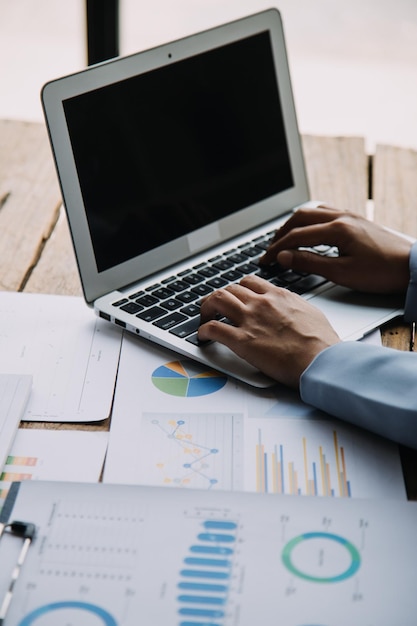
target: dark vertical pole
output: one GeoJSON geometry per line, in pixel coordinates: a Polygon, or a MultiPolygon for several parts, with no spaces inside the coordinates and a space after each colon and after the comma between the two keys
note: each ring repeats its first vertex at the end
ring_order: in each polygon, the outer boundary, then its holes
{"type": "Polygon", "coordinates": [[[92,65],[119,55],[119,0],[86,0],[87,47],[88,65],[92,65]]]}

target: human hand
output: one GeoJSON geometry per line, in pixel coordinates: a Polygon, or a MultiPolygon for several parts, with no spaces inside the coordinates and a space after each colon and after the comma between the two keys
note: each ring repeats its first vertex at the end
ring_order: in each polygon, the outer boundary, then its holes
{"type": "Polygon", "coordinates": [[[318,309],[296,294],[272,285],[266,281],[255,276],[247,276],[238,283],[212,293],[203,300],[201,306],[201,323],[198,335],[201,341],[211,340],[220,342],[261,371],[277,381],[293,387],[298,387],[301,374],[319,352],[340,340],[326,318],[318,309]],[[226,317],[234,324],[233,326],[216,319],[218,315],[226,317]]]}
{"type": "Polygon", "coordinates": [[[336,283],[356,290],[377,293],[385,293],[406,292],[409,280],[409,258],[411,242],[358,215],[323,206],[315,209],[301,208],[277,231],[271,245],[259,262],[264,265],[278,261],[285,268],[321,275],[336,283]],[[307,247],[325,244],[339,247],[339,257],[326,257],[304,250],[298,250],[299,247],[307,247]]]}

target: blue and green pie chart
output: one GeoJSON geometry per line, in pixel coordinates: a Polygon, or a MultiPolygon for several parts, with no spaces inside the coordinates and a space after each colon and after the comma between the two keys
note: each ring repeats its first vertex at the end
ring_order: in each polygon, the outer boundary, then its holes
{"type": "Polygon", "coordinates": [[[156,368],[152,375],[152,381],[155,387],[166,394],[179,397],[198,397],[214,393],[224,387],[227,381],[227,376],[190,360],[182,360],[169,362],[156,368]]]}

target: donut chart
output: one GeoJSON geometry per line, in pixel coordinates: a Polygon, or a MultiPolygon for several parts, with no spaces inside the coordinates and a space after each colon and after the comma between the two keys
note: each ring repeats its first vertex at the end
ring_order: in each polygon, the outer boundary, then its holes
{"type": "Polygon", "coordinates": [[[361,562],[360,554],[356,547],[349,541],[343,537],[338,535],[326,532],[308,532],[295,537],[286,544],[282,552],[282,560],[284,565],[291,573],[300,578],[307,581],[319,583],[334,583],[343,581],[356,574],[360,566],[361,562]],[[325,576],[322,575],[309,573],[293,563],[293,551],[304,543],[312,540],[320,540],[322,546],[326,547],[326,543],[335,544],[342,547],[347,551],[350,562],[348,566],[339,573],[325,576]]]}
{"type": "Polygon", "coordinates": [[[227,381],[227,376],[190,360],[183,360],[179,361],[172,361],[158,367],[152,374],[152,382],[157,389],[169,395],[180,397],[197,397],[211,394],[223,388],[227,381]]]}
{"type": "Polygon", "coordinates": [[[41,606],[31,612],[20,621],[19,626],[36,626],[37,618],[41,618],[49,613],[66,609],[72,609],[79,610],[81,613],[86,612],[92,614],[101,619],[103,626],[117,626],[117,623],[113,616],[104,609],[93,604],[79,601],[62,601],[41,606]]]}

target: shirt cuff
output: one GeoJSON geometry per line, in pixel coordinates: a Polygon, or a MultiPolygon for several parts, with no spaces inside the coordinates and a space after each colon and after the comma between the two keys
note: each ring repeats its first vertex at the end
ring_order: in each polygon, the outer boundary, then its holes
{"type": "Polygon", "coordinates": [[[404,312],[404,318],[406,322],[412,322],[417,321],[417,242],[415,242],[412,247],[410,253],[409,267],[410,269],[410,279],[407,291],[404,312]]]}

